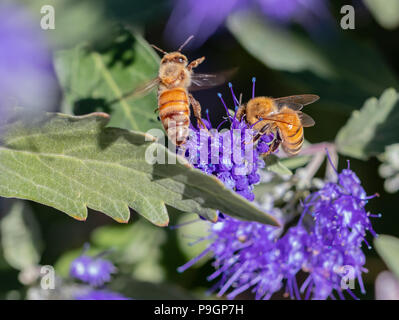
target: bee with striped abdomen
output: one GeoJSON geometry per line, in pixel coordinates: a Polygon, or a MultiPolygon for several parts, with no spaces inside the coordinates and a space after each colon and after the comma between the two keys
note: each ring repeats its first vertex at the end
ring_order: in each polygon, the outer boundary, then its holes
{"type": "Polygon", "coordinates": [[[226,75],[221,74],[202,74],[194,73],[192,70],[204,61],[205,57],[199,58],[189,63],[186,56],[180,52],[185,45],[194,37],[190,36],[180,47],[177,51],[169,53],[153,45],[154,48],[164,54],[161,60],[159,69],[158,76],[141,87],[121,98],[126,98],[130,96],[141,95],[147,93],[158,85],[158,107],[155,111],[159,111],[159,117],[170,140],[178,146],[182,145],[186,140],[189,134],[190,114],[190,105],[192,106],[194,114],[199,126],[206,128],[201,119],[201,107],[198,101],[192,95],[189,91],[207,88],[221,84],[225,81],[226,75]]]}
{"type": "Polygon", "coordinates": [[[284,151],[289,155],[294,155],[300,152],[304,139],[304,127],[310,127],[315,124],[314,120],[309,116],[301,111],[303,107],[318,100],[319,96],[311,94],[304,94],[302,95],[296,95],[278,98],[262,97],[257,97],[253,98],[243,105],[241,105],[237,111],[237,117],[240,121],[244,115],[247,123],[257,132],[253,140],[255,142],[264,134],[274,133],[274,139],[267,154],[274,152],[281,143],[284,151]]]}

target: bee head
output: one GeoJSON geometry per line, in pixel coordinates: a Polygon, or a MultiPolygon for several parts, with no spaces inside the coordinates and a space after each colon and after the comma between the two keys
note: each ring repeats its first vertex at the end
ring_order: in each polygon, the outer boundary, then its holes
{"type": "Polygon", "coordinates": [[[161,64],[172,63],[179,64],[185,67],[188,65],[188,61],[187,57],[183,54],[181,52],[182,49],[192,40],[194,36],[190,35],[186,40],[179,48],[178,50],[170,53],[167,52],[154,45],[151,45],[153,48],[164,54],[163,58],[161,60],[161,64]]]}
{"type": "Polygon", "coordinates": [[[161,60],[161,64],[172,63],[179,64],[185,66],[187,66],[188,62],[188,60],[186,56],[179,52],[173,52],[165,54],[161,60]]]}

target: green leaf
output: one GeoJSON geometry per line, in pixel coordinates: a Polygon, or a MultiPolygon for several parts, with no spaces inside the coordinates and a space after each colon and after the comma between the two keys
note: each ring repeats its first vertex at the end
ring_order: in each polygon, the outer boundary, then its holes
{"type": "Polygon", "coordinates": [[[75,45],[81,41],[95,40],[99,40],[103,41],[104,36],[108,33],[111,24],[106,18],[107,12],[103,2],[88,0],[84,1],[74,0],[59,0],[50,2],[47,0],[19,0],[16,2],[22,2],[25,8],[30,10],[29,14],[32,15],[34,20],[39,24],[42,18],[45,17],[45,13],[41,13],[41,9],[46,5],[50,5],[54,8],[55,20],[55,29],[43,31],[47,41],[48,39],[54,47],[70,47],[75,45]]]}
{"type": "Polygon", "coordinates": [[[78,117],[61,114],[47,114],[42,118],[19,119],[5,127],[0,146],[0,196],[27,199],[51,206],[79,220],[85,220],[87,216],[87,207],[103,212],[119,222],[127,222],[130,216],[129,207],[133,209],[156,225],[165,226],[169,220],[165,204],[184,212],[197,213],[213,221],[217,219],[216,209],[234,217],[277,225],[276,220],[239,195],[228,189],[216,178],[191,167],[186,160],[169,151],[162,145],[154,142],[154,137],[145,134],[117,128],[105,128],[110,117],[102,112],[84,116],[78,117]],[[150,164],[145,157],[155,151],[167,160],[167,164],[150,164]]]}
{"type": "Polygon", "coordinates": [[[39,226],[32,212],[27,204],[22,201],[13,201],[9,211],[0,221],[1,241],[5,260],[14,268],[20,270],[36,265],[39,263],[41,255],[41,243],[39,226]]]}
{"type": "Polygon", "coordinates": [[[353,112],[351,117],[344,127],[340,130],[336,138],[337,149],[341,153],[356,158],[363,159],[367,159],[371,156],[377,155],[383,152],[386,146],[399,141],[399,132],[397,129],[397,124],[399,120],[399,99],[398,94],[393,87],[384,91],[379,99],[371,98],[366,101],[361,110],[353,112]]]}
{"type": "Polygon", "coordinates": [[[384,153],[378,156],[378,158],[382,163],[379,168],[379,173],[381,177],[385,179],[384,186],[385,190],[390,193],[394,193],[399,191],[399,143],[398,143],[387,146],[384,153]]]}
{"type": "Polygon", "coordinates": [[[112,45],[102,52],[92,51],[87,46],[81,45],[69,50],[62,50],[55,53],[55,66],[57,75],[64,93],[63,112],[71,114],[81,115],[97,111],[113,114],[109,125],[144,132],[154,128],[162,128],[154,111],[157,106],[157,97],[155,88],[145,96],[128,98],[116,101],[122,96],[157,76],[159,57],[138,33],[133,35],[126,31],[121,31],[112,45]]]}
{"type": "Polygon", "coordinates": [[[299,156],[284,158],[279,159],[280,163],[287,168],[291,170],[292,170],[296,169],[305,165],[310,161],[312,157],[307,155],[303,155],[305,156],[299,156]]]}
{"type": "Polygon", "coordinates": [[[389,268],[396,276],[399,280],[399,239],[395,237],[388,235],[380,235],[374,240],[374,244],[377,251],[389,268]]]}
{"type": "Polygon", "coordinates": [[[271,154],[272,155],[268,155],[265,159],[266,165],[267,170],[278,174],[281,175],[292,175],[292,171],[285,166],[280,160],[279,157],[276,156],[271,154]]]}
{"type": "Polygon", "coordinates": [[[102,250],[113,249],[110,256],[115,263],[119,266],[124,266],[125,271],[132,274],[135,279],[143,281],[156,282],[164,281],[165,273],[160,262],[162,253],[160,247],[166,240],[166,230],[158,228],[141,219],[128,226],[114,225],[109,225],[96,229],[92,235],[92,244],[102,250]]]}
{"type": "MultiPolygon", "coordinates": [[[[193,215],[188,215],[180,216],[177,225],[183,226],[176,229],[178,243],[179,247],[182,251],[188,261],[198,256],[202,252],[204,251],[209,244],[210,240],[206,239],[209,235],[209,223],[203,220],[199,219],[197,215],[191,214],[193,215]],[[204,239],[200,242],[199,239],[204,239]],[[195,245],[191,244],[195,242],[195,245]]],[[[206,259],[202,259],[196,263],[196,267],[203,265],[207,261],[206,259]]]]}
{"type": "Polygon", "coordinates": [[[326,59],[320,54],[311,40],[297,34],[292,33],[284,29],[270,23],[253,13],[241,12],[228,17],[227,24],[229,29],[241,44],[254,56],[271,68],[295,72],[299,71],[308,70],[320,75],[325,76],[334,74],[333,70],[326,59]]]}
{"type": "Polygon", "coordinates": [[[377,21],[380,25],[387,29],[396,29],[399,25],[399,1],[395,0],[364,0],[365,5],[366,5],[377,21]]]}

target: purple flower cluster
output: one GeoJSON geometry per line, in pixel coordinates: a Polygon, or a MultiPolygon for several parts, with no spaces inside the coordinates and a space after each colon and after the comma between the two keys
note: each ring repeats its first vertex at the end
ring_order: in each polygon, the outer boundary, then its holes
{"type": "Polygon", "coordinates": [[[92,257],[85,255],[81,255],[72,262],[70,268],[70,276],[96,287],[101,286],[105,283],[111,281],[111,274],[115,272],[116,270],[115,266],[109,261],[98,257],[92,257]]]}
{"type": "Polygon", "coordinates": [[[306,248],[308,255],[302,267],[311,274],[303,286],[304,291],[307,285],[310,289],[313,285],[313,298],[318,299],[325,299],[331,295],[333,290],[337,291],[338,295],[343,298],[341,290],[346,289],[350,295],[354,294],[345,284],[343,288],[341,284],[343,277],[351,282],[357,279],[362,293],[366,293],[361,274],[368,271],[364,268],[365,256],[361,248],[363,241],[369,249],[371,248],[365,237],[368,230],[374,237],[377,236],[373,229],[369,218],[381,216],[368,213],[364,208],[368,200],[376,196],[367,196],[359,179],[354,172],[350,170],[348,161],[348,168],[339,173],[337,183],[327,182],[322,189],[311,194],[305,201],[303,214],[300,221],[305,225],[310,224],[306,248]],[[305,222],[309,216],[311,221],[305,222]]]}
{"type": "MultiPolygon", "coordinates": [[[[369,247],[365,237],[367,230],[375,236],[369,218],[378,216],[369,214],[364,208],[368,200],[374,196],[367,197],[358,177],[348,168],[339,173],[337,183],[328,182],[319,190],[309,195],[304,201],[302,214],[297,224],[290,227],[277,228],[254,222],[242,221],[220,214],[220,222],[211,225],[209,238],[212,242],[201,254],[178,269],[181,273],[212,251],[216,271],[208,277],[208,281],[219,278],[213,289],[220,297],[228,292],[227,298],[232,299],[250,288],[257,299],[268,299],[275,293],[283,289],[286,295],[292,298],[319,299],[336,298],[332,292],[337,292],[339,298],[344,299],[343,290],[356,298],[351,290],[351,284],[357,278],[362,294],[364,290],[361,274],[367,271],[364,267],[365,257],[361,248],[363,241],[369,247]],[[297,275],[301,272],[308,272],[308,278],[298,287],[297,275]]],[[[267,151],[273,136],[265,136],[252,151],[252,165],[244,155],[244,165],[235,163],[231,156],[232,149],[222,147],[219,139],[215,141],[214,134],[203,135],[194,130],[195,136],[199,139],[189,139],[186,154],[189,161],[197,168],[209,174],[217,176],[224,184],[250,200],[254,201],[253,185],[259,181],[258,170],[264,167],[264,162],[259,157],[259,153],[267,151]],[[219,164],[209,164],[212,155],[209,151],[213,142],[219,146],[219,154],[223,161],[219,164]],[[250,167],[246,175],[235,175],[234,168],[250,167]],[[205,149],[205,156],[200,156],[205,149]],[[190,152],[193,148],[197,152],[190,152]]],[[[241,137],[251,130],[244,122],[240,122],[229,116],[232,128],[216,137],[233,136],[233,130],[238,129],[243,133],[239,138],[231,140],[233,146],[240,148],[243,153],[248,140],[241,137]]],[[[282,225],[288,225],[288,221],[284,221],[284,217],[277,216],[278,210],[271,210],[282,225]]],[[[209,118],[206,122],[209,132],[212,133],[209,118]]],[[[233,99],[237,105],[237,99],[232,91],[233,99]]]]}
{"type": "Polygon", "coordinates": [[[100,291],[93,288],[94,287],[100,287],[111,280],[111,274],[116,273],[116,268],[110,261],[100,258],[105,252],[94,257],[89,256],[84,253],[88,250],[88,245],[86,245],[83,254],[71,262],[70,271],[70,276],[88,284],[92,287],[88,291],[86,289],[75,294],[75,300],[131,300],[118,293],[106,290],[103,287],[100,291]]]}
{"type": "Polygon", "coordinates": [[[87,293],[76,296],[75,300],[132,300],[118,293],[113,292],[104,290],[94,290],[87,292],[87,293]]]}
{"type": "Polygon", "coordinates": [[[270,19],[280,23],[288,23],[292,21],[296,21],[305,25],[319,17],[324,18],[329,17],[326,0],[225,0],[221,1],[207,0],[198,1],[194,0],[176,0],[176,4],[167,25],[165,33],[169,41],[172,40],[174,46],[178,46],[191,34],[195,35],[195,38],[190,45],[199,46],[219,28],[230,14],[242,10],[254,10],[270,19]]]}
{"type": "MultiPolygon", "coordinates": [[[[366,292],[360,275],[368,270],[364,269],[365,257],[361,249],[362,243],[368,244],[364,238],[367,230],[374,234],[369,218],[373,216],[366,212],[364,207],[370,197],[366,196],[358,178],[351,170],[347,169],[339,174],[339,183],[327,183],[321,190],[311,194],[304,203],[304,212],[300,221],[296,226],[289,228],[282,237],[283,230],[253,222],[241,221],[227,216],[211,227],[210,231],[213,241],[205,251],[212,252],[216,271],[208,277],[208,281],[220,277],[214,288],[218,290],[218,296],[224,295],[231,287],[232,291],[226,297],[232,299],[251,287],[256,299],[268,299],[275,293],[282,289],[292,298],[319,299],[335,298],[333,294],[334,289],[340,298],[344,300],[343,289],[356,298],[345,281],[358,280],[362,293],[366,292]],[[301,270],[310,274],[299,289],[296,277],[301,270]]],[[[183,271],[199,259],[197,257],[178,270],[183,271]]],[[[279,223],[284,223],[282,218],[279,223]]]]}
{"type": "MultiPolygon", "coordinates": [[[[273,134],[264,135],[260,138],[256,148],[252,142],[254,131],[248,127],[244,120],[238,121],[235,115],[231,116],[221,94],[218,94],[221,101],[226,110],[227,115],[227,119],[220,124],[216,130],[212,128],[208,113],[207,118],[203,120],[208,130],[200,130],[191,125],[190,136],[185,145],[185,155],[189,162],[195,167],[208,174],[214,175],[220,179],[226,186],[251,201],[254,201],[253,186],[261,180],[257,170],[265,167],[265,163],[259,155],[268,151],[270,142],[273,140],[273,134]],[[231,121],[230,129],[218,131],[219,127],[226,121],[231,121]]],[[[233,91],[231,83],[228,84],[230,88],[234,103],[236,111],[239,103],[233,91]]],[[[254,94],[255,78],[253,78],[253,96],[254,94]]]]}

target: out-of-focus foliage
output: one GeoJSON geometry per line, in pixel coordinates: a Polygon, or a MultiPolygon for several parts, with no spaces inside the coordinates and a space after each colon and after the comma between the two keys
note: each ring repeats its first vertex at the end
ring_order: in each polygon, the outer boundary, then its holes
{"type": "Polygon", "coordinates": [[[228,27],[238,40],[249,52],[266,65],[271,68],[294,72],[309,70],[322,77],[329,77],[335,75],[331,65],[322,54],[315,44],[307,37],[287,30],[267,22],[260,17],[252,13],[238,13],[229,17],[228,22],[228,27]]]}
{"type": "Polygon", "coordinates": [[[161,265],[161,252],[160,247],[165,244],[166,238],[165,231],[154,226],[143,220],[138,220],[131,225],[121,228],[118,226],[105,226],[96,230],[92,236],[92,243],[96,248],[111,249],[110,255],[115,263],[120,266],[120,270],[125,274],[129,274],[136,279],[142,281],[148,281],[158,283],[165,280],[165,273],[161,265]]]}
{"type": "Polygon", "coordinates": [[[195,294],[183,289],[180,287],[170,283],[165,283],[155,284],[151,282],[135,280],[134,278],[128,277],[118,277],[113,281],[110,287],[115,291],[120,292],[125,295],[130,297],[134,297],[139,300],[151,299],[156,300],[194,300],[198,298],[195,294]]]}
{"type": "Polygon", "coordinates": [[[334,30],[325,29],[330,41],[317,40],[317,42],[298,30],[287,30],[260,19],[254,14],[238,14],[229,18],[228,27],[240,43],[250,53],[270,68],[281,70],[286,79],[299,93],[308,91],[315,93],[323,98],[317,103],[332,109],[334,112],[347,113],[359,108],[365,99],[372,95],[379,95],[388,87],[398,85],[397,77],[390,69],[379,52],[372,46],[350,38],[343,34],[339,34],[334,30]],[[369,65],[373,67],[364,68],[369,65]]]}
{"type": "Polygon", "coordinates": [[[397,127],[399,119],[399,96],[395,89],[386,89],[379,99],[375,98],[371,98],[367,100],[361,110],[353,112],[351,117],[345,126],[339,132],[336,139],[337,149],[343,154],[364,160],[384,152],[386,146],[399,141],[399,131],[397,127]]]}
{"type": "MultiPolygon", "coordinates": [[[[168,282],[165,274],[165,270],[161,263],[162,255],[161,246],[165,245],[166,239],[166,234],[164,229],[160,229],[141,219],[128,226],[105,226],[97,229],[91,236],[91,245],[88,254],[95,255],[104,251],[108,252],[106,257],[113,261],[118,268],[117,274],[109,287],[114,290],[136,299],[191,299],[196,298],[196,296],[168,282]]],[[[64,253],[57,262],[55,266],[58,275],[64,278],[68,277],[69,269],[72,261],[81,254],[81,250],[75,250],[64,253]]],[[[77,289],[70,286],[72,291],[77,289]]]]}
{"type": "Polygon", "coordinates": [[[399,239],[395,237],[387,235],[381,235],[374,240],[374,244],[377,251],[389,268],[395,275],[399,280],[399,239]]]}
{"type": "Polygon", "coordinates": [[[277,156],[273,155],[269,155],[265,160],[267,170],[282,175],[292,175],[292,171],[288,168],[281,162],[277,156]]]}
{"type": "Polygon", "coordinates": [[[18,0],[13,2],[24,4],[39,22],[44,15],[41,11],[43,6],[50,5],[54,8],[55,16],[55,29],[46,32],[53,46],[60,48],[72,46],[82,41],[98,41],[108,34],[111,26],[110,21],[105,19],[106,8],[103,1],[96,1],[90,0],[86,1],[72,0],[59,0],[55,1],[41,0],[29,1],[31,0],[18,0]]]}
{"type": "Polygon", "coordinates": [[[399,2],[395,0],[363,0],[365,4],[378,22],[382,27],[389,29],[396,29],[399,25],[399,2]]]}
{"type": "Polygon", "coordinates": [[[0,194],[5,197],[15,197],[33,200],[56,208],[79,220],[85,220],[87,216],[87,207],[103,212],[119,222],[128,222],[130,215],[129,206],[156,225],[165,226],[169,221],[166,204],[188,213],[194,212],[212,221],[217,220],[217,209],[233,216],[269,224],[277,225],[275,219],[226,187],[217,179],[192,168],[185,160],[158,143],[154,143],[155,138],[146,134],[114,128],[103,128],[108,124],[109,116],[103,113],[96,113],[85,116],[77,117],[60,114],[49,114],[41,118],[17,121],[4,128],[4,135],[0,149],[1,158],[0,165],[3,169],[3,173],[0,177],[0,194]],[[155,153],[163,158],[166,164],[151,163],[151,156],[155,153]]]}
{"type": "Polygon", "coordinates": [[[156,90],[152,90],[151,94],[132,97],[118,101],[123,95],[137,88],[156,76],[159,63],[158,56],[142,37],[136,33],[133,35],[125,31],[118,34],[111,45],[100,52],[92,50],[86,46],[79,45],[73,49],[58,51],[55,56],[55,64],[58,77],[64,93],[62,109],[65,113],[80,115],[96,111],[102,111],[112,114],[110,125],[144,132],[154,128],[162,128],[153,110],[157,107],[156,90]]]}
{"type": "Polygon", "coordinates": [[[393,193],[399,191],[399,144],[392,144],[394,145],[387,146],[383,155],[380,156],[382,163],[379,168],[379,173],[381,177],[385,179],[384,187],[387,192],[393,193]]]}
{"type": "Polygon", "coordinates": [[[168,41],[175,46],[180,45],[190,34],[196,34],[196,38],[193,41],[192,46],[197,47],[201,45],[214,33],[220,30],[230,16],[238,12],[248,11],[257,12],[260,18],[272,20],[281,26],[297,23],[308,28],[317,27],[319,22],[324,19],[329,20],[328,4],[328,0],[282,0],[278,1],[274,0],[225,0],[221,1],[207,0],[198,1],[196,0],[173,0],[175,5],[167,23],[164,34],[168,41]]]}
{"type": "Polygon", "coordinates": [[[12,203],[8,213],[0,219],[0,227],[1,243],[5,260],[6,260],[9,265],[16,269],[21,270],[37,265],[40,260],[42,248],[42,244],[39,225],[35,218],[35,217],[28,204],[18,200],[17,200],[12,203]]]}
{"type": "Polygon", "coordinates": [[[182,215],[178,220],[176,231],[180,248],[186,257],[187,261],[192,259],[197,256],[205,249],[209,242],[206,238],[209,234],[208,235],[209,224],[205,221],[200,219],[194,214],[190,215],[182,215]]]}

